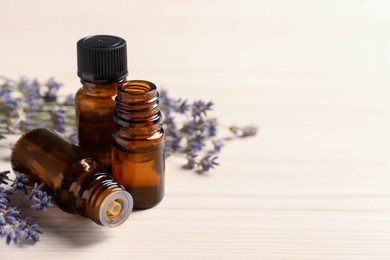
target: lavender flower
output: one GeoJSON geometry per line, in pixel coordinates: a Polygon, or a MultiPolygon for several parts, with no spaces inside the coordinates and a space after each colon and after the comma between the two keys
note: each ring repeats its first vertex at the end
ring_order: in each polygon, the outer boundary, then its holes
{"type": "Polygon", "coordinates": [[[47,211],[48,208],[53,206],[53,204],[51,202],[52,197],[47,195],[47,193],[41,190],[44,186],[44,184],[39,185],[36,183],[35,182],[34,187],[30,194],[27,198],[29,200],[34,200],[35,202],[36,203],[30,207],[34,208],[37,211],[47,211]]]}
{"type": "Polygon", "coordinates": [[[8,133],[17,133],[18,127],[19,129],[21,125],[26,119],[26,115],[21,105],[21,104],[20,100],[15,100],[15,107],[14,107],[7,112],[8,116],[6,123],[8,133]]]}
{"type": "Polygon", "coordinates": [[[7,180],[9,180],[8,177],[8,173],[9,175],[10,171],[3,171],[1,172],[0,173],[0,185],[3,184],[7,184],[7,180]]]}
{"type": "Polygon", "coordinates": [[[13,98],[12,96],[13,92],[13,86],[10,81],[6,81],[1,87],[0,92],[0,102],[6,111],[11,111],[17,106],[17,102],[21,101],[17,98],[13,98]]]}
{"type": "Polygon", "coordinates": [[[2,187],[0,187],[0,210],[5,209],[8,207],[9,200],[8,195],[9,197],[10,192],[6,190],[2,187]]]}
{"type": "Polygon", "coordinates": [[[181,148],[180,144],[182,139],[181,135],[175,131],[166,136],[165,141],[165,151],[170,152],[176,152],[180,150],[181,148]]]}
{"type": "Polygon", "coordinates": [[[159,91],[159,102],[160,108],[162,107],[166,108],[164,110],[168,109],[173,108],[176,106],[176,101],[171,98],[168,96],[168,92],[165,90],[163,89],[159,91]]]}
{"type": "Polygon", "coordinates": [[[166,155],[178,155],[186,158],[187,162],[184,168],[191,169],[195,169],[199,172],[209,171],[219,164],[216,162],[217,158],[216,154],[220,153],[225,144],[222,140],[227,141],[236,138],[248,137],[256,134],[257,128],[253,127],[240,128],[233,125],[230,129],[234,136],[222,139],[217,139],[218,131],[218,122],[217,118],[209,117],[207,113],[213,109],[213,102],[207,102],[200,100],[190,103],[188,100],[182,99],[175,100],[169,96],[167,90],[160,90],[160,108],[164,116],[162,124],[165,131],[165,149],[166,155]],[[197,155],[203,154],[203,158],[197,161],[197,155]]]}
{"type": "Polygon", "coordinates": [[[192,107],[188,104],[188,100],[183,100],[179,99],[176,103],[176,105],[174,107],[175,112],[180,113],[178,114],[183,114],[187,113],[190,109],[192,107]]]}
{"type": "Polygon", "coordinates": [[[50,78],[46,84],[47,89],[45,93],[43,95],[43,99],[47,102],[53,102],[57,101],[58,90],[60,89],[63,84],[58,82],[53,79],[55,78],[50,78]]]}
{"type": "Polygon", "coordinates": [[[203,136],[199,135],[193,137],[188,139],[187,143],[187,147],[186,150],[188,153],[195,154],[202,150],[202,149],[205,145],[203,136]]]}
{"type": "Polygon", "coordinates": [[[19,214],[21,213],[13,208],[9,207],[5,212],[0,213],[0,225],[7,225],[5,224],[15,225],[17,222],[17,216],[21,215],[19,214]]]}
{"type": "Polygon", "coordinates": [[[45,83],[41,83],[36,79],[31,80],[27,78],[23,77],[18,81],[6,79],[0,82],[0,110],[6,117],[0,117],[0,134],[6,133],[21,134],[32,129],[42,127],[47,127],[62,133],[66,131],[66,124],[69,122],[72,127],[74,127],[74,106],[73,108],[74,100],[73,95],[69,95],[64,101],[59,102],[60,98],[58,93],[62,85],[52,78],[45,83]]]}
{"type": "Polygon", "coordinates": [[[192,153],[191,154],[187,154],[187,164],[183,167],[189,169],[193,169],[200,164],[199,163],[195,158],[198,156],[196,154],[192,153]]]}
{"type": "Polygon", "coordinates": [[[21,174],[17,176],[16,177],[12,185],[11,186],[15,192],[22,192],[27,193],[27,187],[29,184],[29,179],[26,175],[22,174],[21,174]]]}
{"type": "MultiPolygon", "coordinates": [[[[35,224],[33,218],[29,217],[23,219],[21,213],[18,209],[9,206],[11,192],[0,186],[0,238],[5,238],[7,244],[13,243],[17,244],[22,240],[31,239],[34,243],[39,240],[39,236],[43,233],[39,226],[35,224]]],[[[27,186],[30,181],[27,176],[23,174],[19,175],[13,180],[9,179],[8,176],[9,171],[0,172],[2,180],[12,181],[13,190],[18,192],[23,190],[27,195],[27,190],[32,189],[31,193],[28,197],[29,200],[33,200],[35,203],[31,207],[37,210],[47,211],[48,207],[52,207],[51,198],[47,193],[41,190],[45,186],[36,184],[32,187],[27,186]]],[[[5,183],[3,181],[0,185],[5,183]]]]}
{"type": "Polygon", "coordinates": [[[230,125],[229,129],[235,136],[240,138],[253,136],[257,134],[258,128],[255,126],[249,126],[243,127],[241,128],[235,125],[231,126],[230,125]]]}
{"type": "Polygon", "coordinates": [[[254,126],[246,126],[248,127],[244,127],[242,131],[243,131],[242,136],[240,137],[244,137],[253,136],[257,134],[258,128],[254,126]]]}
{"type": "Polygon", "coordinates": [[[218,122],[216,118],[213,118],[209,120],[208,131],[209,131],[209,135],[212,137],[216,136],[217,134],[217,130],[218,122]]]}
{"type": "Polygon", "coordinates": [[[38,240],[39,242],[40,234],[43,234],[43,232],[40,228],[39,225],[33,223],[33,221],[32,220],[26,229],[25,228],[26,235],[26,239],[31,238],[35,244],[38,240]]]}
{"type": "Polygon", "coordinates": [[[199,101],[194,102],[192,106],[192,116],[197,117],[201,117],[202,115],[206,115],[206,112],[212,109],[213,103],[210,101],[206,103],[203,101],[199,100],[199,101]]]}
{"type": "Polygon", "coordinates": [[[65,128],[66,119],[64,114],[66,110],[60,107],[57,107],[52,111],[51,116],[52,124],[52,129],[53,129],[61,133],[64,133],[66,129],[65,128]]]}
{"type": "Polygon", "coordinates": [[[214,151],[216,152],[220,152],[222,148],[224,145],[224,143],[220,140],[214,140],[216,141],[212,141],[213,147],[214,145],[214,151]]]}
{"type": "Polygon", "coordinates": [[[67,95],[65,100],[64,105],[69,106],[74,106],[75,102],[75,98],[73,94],[68,94],[70,95],[67,95]]]}
{"type": "Polygon", "coordinates": [[[26,225],[27,224],[23,221],[15,221],[15,223],[11,225],[8,226],[8,231],[6,237],[6,243],[9,245],[12,240],[15,244],[17,244],[21,241],[20,240],[26,237],[26,234],[24,229],[26,225]]]}
{"type": "Polygon", "coordinates": [[[39,111],[39,109],[43,102],[40,98],[41,97],[40,92],[40,84],[38,80],[34,79],[31,81],[24,77],[20,80],[19,90],[23,93],[25,98],[25,102],[27,103],[27,109],[28,111],[33,113],[39,111]]]}
{"type": "Polygon", "coordinates": [[[41,230],[37,224],[34,224],[32,217],[28,217],[24,220],[20,218],[21,213],[11,208],[7,208],[9,209],[4,213],[0,212],[0,222],[1,220],[1,213],[3,216],[7,215],[8,219],[12,219],[8,222],[1,222],[5,224],[0,224],[0,238],[6,238],[6,242],[8,245],[12,242],[18,245],[21,240],[26,240],[30,238],[32,239],[33,243],[37,242],[39,239],[39,234],[43,234],[42,230],[41,230]]]}
{"type": "Polygon", "coordinates": [[[203,171],[208,171],[213,168],[215,168],[213,167],[220,164],[215,161],[219,158],[217,157],[212,157],[212,155],[206,155],[205,157],[200,160],[199,165],[203,171]]]}
{"type": "Polygon", "coordinates": [[[180,144],[182,138],[180,134],[178,133],[176,124],[175,119],[172,113],[172,110],[169,109],[165,111],[164,121],[164,127],[166,135],[165,136],[165,151],[172,152],[177,152],[181,149],[180,144]]]}

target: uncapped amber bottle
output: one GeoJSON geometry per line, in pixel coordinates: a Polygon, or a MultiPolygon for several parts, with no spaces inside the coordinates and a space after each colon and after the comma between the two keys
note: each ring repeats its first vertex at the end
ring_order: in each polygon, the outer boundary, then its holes
{"type": "Polygon", "coordinates": [[[164,156],[163,152],[164,140],[164,132],[160,123],[161,115],[158,109],[158,93],[156,87],[153,83],[145,81],[135,80],[122,83],[118,88],[118,94],[116,98],[116,108],[114,116],[114,120],[116,124],[113,134],[112,161],[112,176],[128,190],[134,198],[134,207],[140,209],[144,209],[152,207],[162,200],[164,193],[164,156]]]}
{"type": "Polygon", "coordinates": [[[98,224],[110,227],[118,226],[124,222],[129,216],[133,207],[133,201],[131,195],[119,184],[115,181],[106,173],[102,172],[102,167],[100,161],[87,155],[77,146],[69,143],[53,132],[47,129],[35,129],[25,134],[18,140],[13,149],[11,156],[11,161],[12,167],[16,173],[23,173],[29,176],[34,182],[43,183],[49,194],[51,194],[58,207],[69,213],[76,213],[92,220],[98,224]]]}
{"type": "Polygon", "coordinates": [[[126,44],[125,40],[119,37],[106,35],[98,35],[96,36],[86,37],[78,41],[77,46],[78,76],[81,78],[82,88],[77,92],[75,100],[76,120],[79,146],[86,152],[101,160],[105,171],[111,171],[111,134],[114,128],[113,116],[115,108],[115,103],[114,99],[117,92],[117,85],[127,77],[127,67],[126,44]]]}

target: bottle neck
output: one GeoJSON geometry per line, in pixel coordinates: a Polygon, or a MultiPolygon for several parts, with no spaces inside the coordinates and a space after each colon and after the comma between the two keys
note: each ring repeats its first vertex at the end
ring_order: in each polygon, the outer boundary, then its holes
{"type": "Polygon", "coordinates": [[[158,108],[158,99],[159,95],[156,86],[150,82],[138,80],[123,82],[125,83],[119,84],[116,99],[116,109],[114,115],[114,120],[119,128],[138,128],[137,132],[141,128],[145,128],[144,130],[149,132],[154,130],[158,130],[160,127],[159,123],[161,119],[161,114],[158,108]]]}
{"type": "Polygon", "coordinates": [[[89,173],[84,176],[80,176],[78,181],[75,181],[71,188],[72,188],[74,193],[78,195],[74,201],[74,208],[82,215],[89,218],[99,225],[114,227],[123,223],[129,216],[133,207],[133,200],[130,194],[124,190],[122,186],[115,181],[106,173],[95,172],[93,173],[89,173]]]}

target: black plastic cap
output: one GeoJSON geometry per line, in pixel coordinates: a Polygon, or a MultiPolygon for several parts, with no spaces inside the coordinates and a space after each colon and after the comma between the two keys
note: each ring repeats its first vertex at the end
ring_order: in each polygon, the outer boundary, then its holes
{"type": "Polygon", "coordinates": [[[126,41],[119,37],[107,35],[94,35],[96,36],[91,36],[80,39],[77,43],[77,48],[78,76],[83,80],[91,82],[95,82],[108,83],[122,80],[128,75],[127,62],[126,41]]]}

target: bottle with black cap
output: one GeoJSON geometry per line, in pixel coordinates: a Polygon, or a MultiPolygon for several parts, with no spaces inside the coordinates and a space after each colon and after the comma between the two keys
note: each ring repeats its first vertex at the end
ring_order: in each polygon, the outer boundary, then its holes
{"type": "Polygon", "coordinates": [[[115,97],[117,93],[117,86],[126,79],[128,73],[127,66],[126,41],[119,37],[107,35],[97,35],[83,38],[77,42],[77,49],[78,75],[81,80],[82,86],[77,93],[75,99],[76,119],[78,134],[79,145],[81,149],[101,160],[104,166],[105,171],[111,171],[111,134],[114,128],[113,116],[115,108],[115,97]]]}

